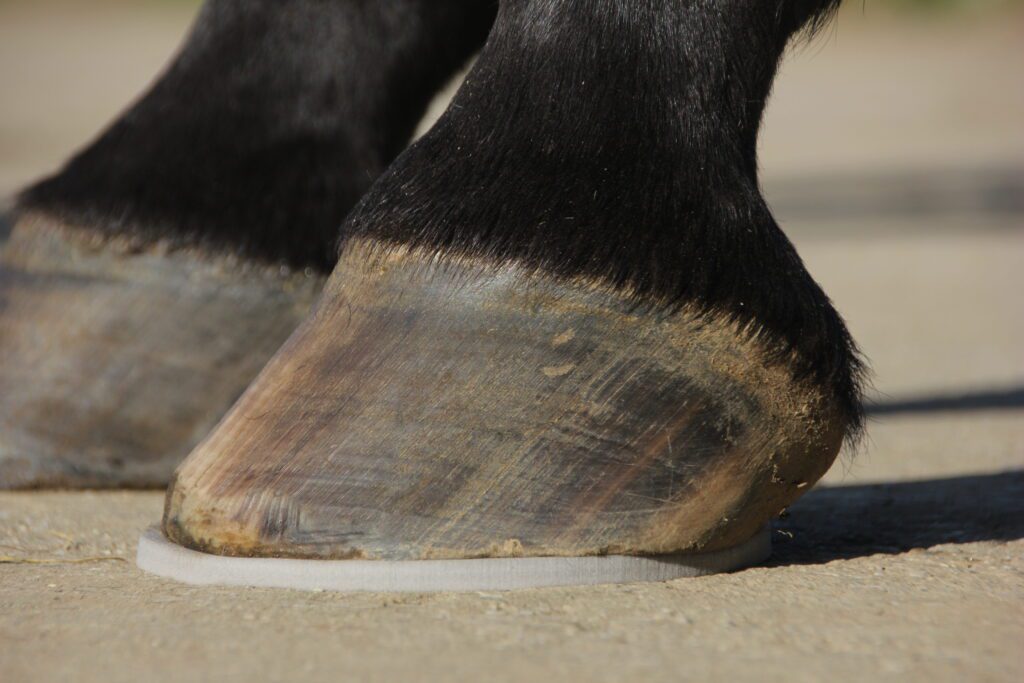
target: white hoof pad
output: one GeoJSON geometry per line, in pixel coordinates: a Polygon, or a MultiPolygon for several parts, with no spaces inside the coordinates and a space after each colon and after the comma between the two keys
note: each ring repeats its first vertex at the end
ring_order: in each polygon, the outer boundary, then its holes
{"type": "Polygon", "coordinates": [[[766,528],[750,540],[728,549],[705,553],[652,556],[621,556],[497,558],[405,561],[337,560],[226,557],[199,552],[172,543],[154,526],[140,537],[136,564],[146,572],[193,585],[241,586],[353,592],[420,592],[506,590],[525,588],[663,581],[733,571],[763,562],[771,555],[770,530],[766,528]]]}

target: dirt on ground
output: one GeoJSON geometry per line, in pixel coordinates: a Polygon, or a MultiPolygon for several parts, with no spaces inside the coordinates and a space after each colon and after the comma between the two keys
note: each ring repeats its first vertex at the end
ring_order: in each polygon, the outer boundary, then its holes
{"type": "MultiPolygon", "coordinates": [[[[824,481],[774,524],[775,553],[769,565],[726,575],[656,584],[458,594],[388,595],[190,587],[143,574],[132,562],[136,539],[162,512],[161,492],[0,493],[0,681],[21,681],[480,680],[1020,681],[1024,676],[1024,367],[1024,235],[1019,202],[1023,106],[1016,80],[1022,22],[1005,18],[930,19],[905,30],[856,15],[825,43],[800,53],[787,65],[767,120],[765,162],[770,197],[810,268],[844,314],[875,370],[868,438],[859,453],[845,455],[824,481]],[[893,201],[911,184],[919,190],[914,201],[893,201]]],[[[18,145],[18,156],[0,155],[0,185],[5,193],[55,161],[105,117],[47,110],[47,97],[73,99],[75,70],[120,68],[138,75],[101,91],[78,88],[89,109],[110,116],[169,50],[188,13],[164,6],[155,20],[138,8],[121,15],[124,24],[44,22],[17,3],[0,6],[0,54],[17,46],[19,67],[0,57],[0,89],[17,102],[0,116],[0,151],[18,145]],[[48,79],[45,97],[27,69],[35,64],[48,79]]]]}

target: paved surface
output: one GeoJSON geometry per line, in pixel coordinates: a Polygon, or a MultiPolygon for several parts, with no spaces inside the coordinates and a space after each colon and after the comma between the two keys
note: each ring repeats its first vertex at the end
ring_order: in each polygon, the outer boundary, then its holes
{"type": "MultiPolygon", "coordinates": [[[[501,594],[383,596],[187,587],[141,574],[130,561],[138,534],[161,515],[160,493],[0,493],[0,679],[7,681],[270,680],[394,680],[399,677],[462,680],[837,680],[1018,681],[1024,676],[1024,314],[1024,232],[1013,206],[1021,131],[1004,118],[1020,107],[1019,88],[1006,88],[1013,22],[976,20],[957,32],[942,24],[909,32],[907,40],[926,53],[902,61],[890,27],[854,29],[860,50],[839,40],[802,56],[788,68],[769,118],[765,161],[779,213],[811,268],[848,319],[877,373],[870,437],[857,457],[848,456],[777,525],[772,565],[729,575],[654,585],[540,590],[501,594]],[[904,93],[909,72],[919,75],[926,94],[887,108],[868,105],[848,111],[847,91],[904,93]],[[916,177],[926,192],[901,210],[879,199],[886,191],[857,195],[885,172],[893,174],[883,189],[916,177]],[[849,205],[850,211],[821,212],[798,188],[813,181],[849,205]],[[952,168],[953,188],[976,187],[965,195],[939,189],[952,168]],[[909,129],[870,144],[887,124],[909,129]],[[974,68],[939,73],[973,54],[974,68]],[[979,98],[999,111],[985,112],[967,105],[979,98]],[[962,100],[963,110],[932,105],[962,100]],[[852,76],[860,67],[873,70],[870,78],[852,76]]],[[[24,164],[0,165],[11,178],[50,161],[29,136],[24,164]]],[[[0,57],[0,85],[10,97],[12,66],[0,57]]],[[[11,141],[9,109],[0,116],[0,149],[11,141]]],[[[0,6],[0,53],[11,37],[0,6]]],[[[101,41],[84,29],[70,34],[91,46],[101,41]]],[[[37,59],[55,65],[59,55],[44,52],[37,59]]],[[[94,107],[115,107],[114,93],[94,107]]],[[[61,138],[81,142],[80,129],[61,138]]],[[[58,112],[40,116],[57,124],[58,112]]]]}

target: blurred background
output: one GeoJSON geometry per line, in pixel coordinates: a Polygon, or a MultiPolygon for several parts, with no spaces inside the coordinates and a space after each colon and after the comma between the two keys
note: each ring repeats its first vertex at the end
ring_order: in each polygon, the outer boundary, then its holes
{"type": "MultiPolygon", "coordinates": [[[[1021,211],[1020,170],[1024,164],[1024,84],[1020,74],[1024,49],[1024,2],[1017,0],[848,0],[839,20],[813,43],[794,47],[780,77],[767,117],[762,144],[762,162],[768,187],[782,218],[831,220],[857,212],[886,209],[903,215],[927,210],[942,218],[949,211],[1021,211]]],[[[7,199],[22,184],[54,168],[73,150],[85,143],[157,75],[176,49],[200,4],[195,0],[0,0],[0,198],[7,199]]]]}
{"type": "MultiPolygon", "coordinates": [[[[794,46],[783,65],[767,114],[761,143],[764,184],[770,203],[811,269],[848,320],[875,370],[873,452],[885,438],[888,420],[939,412],[949,420],[965,414],[1020,421],[1024,400],[1024,244],[1024,4],[1021,0],[850,0],[836,21],[813,42],[794,46]]],[[[0,205],[7,205],[19,187],[56,167],[73,151],[87,142],[154,79],[176,50],[200,4],[193,0],[0,0],[0,205]]],[[[976,448],[970,459],[944,448],[950,462],[981,464],[986,457],[1024,465],[1024,435],[1016,427],[997,456],[976,448]]],[[[457,80],[438,98],[420,129],[426,129],[457,85],[457,80]]],[[[912,461],[886,458],[881,478],[912,461]]]]}

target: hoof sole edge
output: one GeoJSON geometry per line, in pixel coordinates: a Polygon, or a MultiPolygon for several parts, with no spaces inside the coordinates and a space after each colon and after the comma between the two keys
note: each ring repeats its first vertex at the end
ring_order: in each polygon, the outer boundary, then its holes
{"type": "Polygon", "coordinates": [[[137,555],[137,566],[148,573],[193,585],[241,586],[353,592],[422,592],[500,590],[543,587],[654,582],[733,571],[764,562],[771,554],[770,532],[767,527],[747,541],[727,549],[705,553],[652,556],[621,556],[495,558],[440,560],[389,561],[363,560],[316,560],[226,557],[194,551],[173,543],[154,526],[140,537],[137,555]]]}

